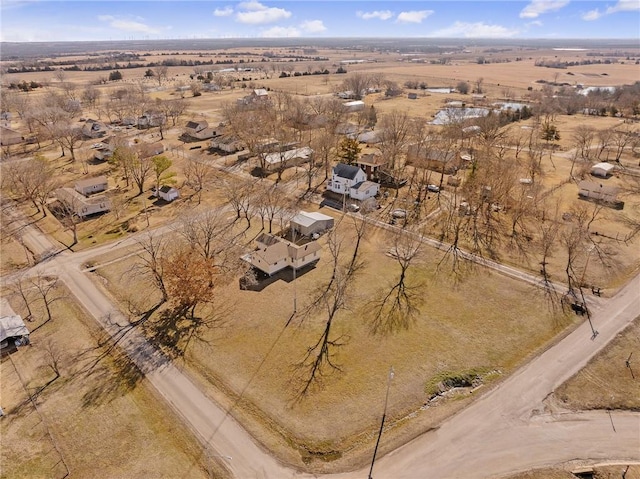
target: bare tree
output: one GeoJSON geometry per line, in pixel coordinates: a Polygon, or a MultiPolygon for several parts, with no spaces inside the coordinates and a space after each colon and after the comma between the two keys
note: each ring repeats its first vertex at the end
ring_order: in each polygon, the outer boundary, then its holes
{"type": "Polygon", "coordinates": [[[340,370],[339,366],[333,362],[334,349],[344,344],[345,338],[341,337],[333,337],[332,329],[341,312],[346,308],[353,281],[365,265],[360,258],[360,245],[367,230],[367,222],[365,217],[355,221],[355,239],[350,239],[349,243],[354,244],[347,262],[343,262],[343,257],[347,255],[342,248],[347,248],[345,238],[338,237],[335,228],[328,236],[327,244],[331,255],[332,267],[332,274],[327,283],[319,287],[312,295],[311,302],[299,313],[298,318],[302,322],[319,312],[323,312],[325,319],[324,326],[318,340],[308,348],[302,359],[297,366],[302,377],[303,386],[300,391],[300,397],[307,395],[313,385],[319,383],[327,372],[327,368],[331,370],[340,370]]]}
{"type": "Polygon", "coordinates": [[[350,91],[353,93],[354,99],[359,100],[366,94],[366,90],[371,86],[372,80],[371,76],[367,74],[359,72],[348,74],[347,78],[342,82],[342,89],[346,91],[350,91]]]}
{"type": "Polygon", "coordinates": [[[32,158],[21,162],[14,161],[5,163],[2,168],[3,174],[3,186],[19,199],[24,200],[31,201],[34,207],[46,217],[46,203],[52,192],[56,187],[56,177],[53,169],[42,155],[36,155],[32,158]]]}
{"type": "Polygon", "coordinates": [[[43,341],[41,348],[43,352],[45,362],[55,375],[54,379],[52,381],[61,377],[61,371],[62,363],[66,360],[66,356],[62,348],[53,339],[49,338],[43,341]]]}
{"type": "Polygon", "coordinates": [[[419,311],[418,307],[421,301],[419,293],[420,285],[412,282],[409,276],[410,269],[419,257],[422,245],[422,241],[417,233],[399,229],[395,234],[393,244],[389,253],[396,261],[400,269],[397,277],[387,290],[381,294],[378,300],[373,301],[374,313],[372,320],[372,329],[374,333],[392,333],[402,329],[408,329],[415,320],[419,311]]]}
{"type": "Polygon", "coordinates": [[[256,197],[256,190],[257,188],[253,181],[240,179],[236,180],[226,180],[224,183],[224,190],[230,205],[236,213],[236,220],[240,220],[243,215],[246,220],[248,229],[251,225],[251,218],[253,201],[256,197]]]}
{"type": "Polygon", "coordinates": [[[134,262],[129,271],[134,275],[139,276],[156,288],[161,294],[163,303],[168,300],[168,294],[164,279],[165,276],[164,269],[165,264],[163,258],[168,255],[168,243],[162,235],[155,234],[148,232],[138,240],[138,244],[143,250],[136,255],[138,260],[134,262]]]}
{"type": "Polygon", "coordinates": [[[46,322],[52,321],[52,316],[51,305],[55,302],[64,298],[64,296],[60,291],[58,287],[58,278],[49,276],[40,273],[29,280],[31,284],[37,292],[42,302],[46,312],[47,317],[45,321],[46,322]]]}
{"type": "Polygon", "coordinates": [[[204,258],[208,260],[220,256],[224,252],[231,249],[228,240],[228,235],[231,230],[232,222],[228,221],[224,216],[224,211],[208,209],[202,213],[186,215],[182,218],[181,223],[180,234],[185,238],[190,249],[194,250],[204,258]]]}
{"type": "Polygon", "coordinates": [[[130,168],[131,177],[138,188],[138,195],[142,195],[144,192],[144,186],[146,181],[154,170],[154,164],[151,157],[141,158],[138,154],[134,152],[130,168]]]}
{"type": "Polygon", "coordinates": [[[168,66],[164,65],[160,65],[153,68],[154,75],[156,79],[158,82],[158,86],[162,86],[163,81],[167,80],[168,74],[168,70],[169,70],[168,66]]]}
{"type": "Polygon", "coordinates": [[[214,169],[202,161],[199,161],[189,158],[184,168],[185,184],[194,190],[197,195],[199,205],[201,203],[202,195],[202,191],[205,190],[212,181],[214,177],[214,169]]]}

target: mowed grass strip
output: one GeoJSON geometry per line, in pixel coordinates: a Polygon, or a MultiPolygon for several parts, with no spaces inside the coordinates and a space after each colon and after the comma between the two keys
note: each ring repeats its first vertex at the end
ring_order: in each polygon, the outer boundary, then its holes
{"type": "MultiPolygon", "coordinates": [[[[216,392],[209,382],[226,391],[237,414],[266,425],[278,432],[280,439],[301,450],[330,454],[336,451],[345,451],[370,438],[379,422],[389,368],[394,366],[395,376],[390,390],[388,416],[390,423],[406,423],[407,416],[417,413],[427,422],[431,411],[419,412],[429,398],[425,389],[430,380],[440,374],[473,369],[492,372],[493,378],[506,374],[571,324],[572,318],[550,312],[536,288],[477,267],[461,279],[454,279],[446,269],[438,273],[436,269],[443,253],[425,246],[419,259],[409,271],[409,283],[415,286],[419,302],[419,314],[411,327],[386,335],[372,334],[373,301],[380,298],[400,273],[396,261],[386,253],[393,246],[391,233],[373,227],[361,247],[365,268],[349,288],[347,307],[335,319],[330,338],[344,344],[332,349],[332,360],[341,370],[326,369],[322,382],[303,398],[298,395],[307,371],[298,367],[307,350],[320,338],[326,319],[321,312],[302,321],[296,318],[286,327],[293,310],[294,295],[300,311],[309,302],[315,290],[330,280],[331,263],[325,237],[320,239],[324,249],[317,267],[291,282],[277,280],[260,292],[240,290],[237,280],[220,289],[219,299],[228,310],[224,325],[206,331],[201,341],[192,342],[184,357],[185,366],[214,397],[216,392]]],[[[98,269],[108,288],[119,298],[146,297],[145,305],[152,306],[155,299],[139,277],[128,274],[131,260],[98,269]]],[[[336,226],[343,240],[344,262],[349,256],[356,237],[349,219],[336,226]]]]}
{"type": "MultiPolygon", "coordinates": [[[[107,353],[105,347],[98,347],[102,332],[84,310],[71,300],[69,291],[62,289],[57,293],[66,296],[53,304],[53,321],[44,324],[41,319],[26,324],[31,331],[31,345],[20,348],[16,353],[2,361],[2,379],[0,388],[4,413],[2,420],[1,478],[52,478],[65,476],[64,461],[74,477],[145,478],[208,477],[207,468],[214,467],[218,477],[224,477],[224,469],[207,464],[202,448],[124,355],[116,350],[107,353]],[[51,365],[51,355],[46,351],[53,351],[59,362],[60,377],[56,379],[51,365]],[[37,412],[28,396],[46,385],[35,400],[37,412]],[[54,440],[60,453],[53,447],[54,440]]],[[[37,301],[33,307],[38,318],[43,318],[37,301]]],[[[14,304],[15,312],[21,312],[18,304],[14,304]]]]}

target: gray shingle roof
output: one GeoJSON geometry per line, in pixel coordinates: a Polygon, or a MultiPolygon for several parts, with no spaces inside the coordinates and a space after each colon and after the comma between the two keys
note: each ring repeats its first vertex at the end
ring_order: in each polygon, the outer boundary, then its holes
{"type": "Polygon", "coordinates": [[[333,171],[337,176],[348,179],[354,180],[360,168],[356,166],[340,163],[335,166],[333,171]]]}

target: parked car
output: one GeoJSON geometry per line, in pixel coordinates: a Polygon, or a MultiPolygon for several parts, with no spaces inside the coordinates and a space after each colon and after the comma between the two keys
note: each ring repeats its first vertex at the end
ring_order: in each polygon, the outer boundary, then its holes
{"type": "Polygon", "coordinates": [[[436,192],[436,193],[440,191],[440,189],[437,185],[431,184],[430,183],[427,187],[427,190],[431,192],[436,192]]]}

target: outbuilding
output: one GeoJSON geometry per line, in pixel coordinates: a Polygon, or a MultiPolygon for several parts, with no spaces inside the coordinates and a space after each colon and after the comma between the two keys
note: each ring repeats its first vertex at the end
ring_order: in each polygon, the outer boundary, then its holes
{"type": "Polygon", "coordinates": [[[310,237],[315,234],[324,232],[334,226],[334,219],[330,216],[317,212],[312,212],[300,211],[290,222],[291,230],[303,236],[310,237]]]}
{"type": "Polygon", "coordinates": [[[159,192],[156,192],[154,187],[154,196],[158,197],[163,200],[167,202],[171,202],[178,198],[179,198],[179,190],[173,187],[166,185],[160,187],[159,192]]]}
{"type": "Polygon", "coordinates": [[[604,162],[600,162],[592,166],[591,171],[591,175],[606,178],[610,176],[615,168],[614,164],[604,162]]]}

